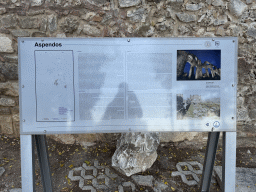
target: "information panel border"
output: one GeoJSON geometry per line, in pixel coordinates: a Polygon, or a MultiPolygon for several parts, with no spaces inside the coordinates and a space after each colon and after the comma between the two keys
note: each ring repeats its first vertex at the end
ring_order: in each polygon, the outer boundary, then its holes
{"type": "Polygon", "coordinates": [[[18,38],[20,105],[20,134],[67,134],[90,133],[109,133],[135,131],[194,131],[205,132],[236,131],[236,99],[237,77],[237,58],[238,40],[235,36],[226,38],[22,38],[18,38]],[[43,81],[37,81],[40,88],[40,94],[36,93],[36,74],[35,55],[36,51],[45,52],[37,62],[46,67],[38,68],[43,81]],[[89,80],[104,78],[101,88],[97,90],[97,83],[100,84],[100,79],[87,90],[89,80]],[[86,110],[82,110],[82,105],[87,109],[89,105],[87,101],[93,102],[96,97],[97,101],[89,115],[86,110]],[[36,102],[41,99],[40,106],[45,106],[45,110],[38,117],[36,102]],[[185,66],[180,70],[180,61],[186,57],[185,66]],[[93,62],[89,64],[95,69],[88,68],[88,60],[93,62]],[[73,73],[68,67],[72,61],[73,73]],[[68,56],[67,51],[72,51],[72,58],[68,56]],[[61,53],[57,56],[52,53],[61,53]],[[124,106],[119,105],[120,101],[124,106]],[[120,120],[123,116],[125,120],[120,120]]]}

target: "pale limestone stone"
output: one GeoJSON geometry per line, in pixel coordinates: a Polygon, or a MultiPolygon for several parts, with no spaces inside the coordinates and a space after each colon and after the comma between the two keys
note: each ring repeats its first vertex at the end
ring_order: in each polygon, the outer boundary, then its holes
{"type": "Polygon", "coordinates": [[[82,19],[87,21],[92,19],[96,14],[95,12],[90,12],[86,13],[86,14],[81,16],[81,20],[82,19]]]}
{"type": "Polygon", "coordinates": [[[27,30],[23,30],[17,29],[19,30],[11,30],[12,35],[15,37],[29,37],[31,35],[30,32],[26,31],[27,30]]]}
{"type": "Polygon", "coordinates": [[[26,16],[28,17],[23,17],[19,18],[19,24],[20,28],[25,29],[36,29],[40,27],[39,18],[37,16],[33,17],[30,17],[26,16]]]}
{"type": "Polygon", "coordinates": [[[102,35],[102,31],[96,27],[95,26],[91,26],[87,24],[86,23],[83,27],[83,32],[88,35],[93,36],[101,36],[102,35]]]}
{"type": "Polygon", "coordinates": [[[215,6],[223,6],[224,4],[222,0],[213,0],[212,5],[215,6]]]}
{"type": "Polygon", "coordinates": [[[14,51],[12,45],[12,40],[8,37],[0,37],[0,52],[9,53],[15,52],[14,51]]]}
{"type": "Polygon", "coordinates": [[[15,14],[11,14],[1,17],[0,22],[2,26],[0,26],[8,29],[9,28],[15,28],[17,24],[17,18],[15,14]]]}
{"type": "Polygon", "coordinates": [[[2,8],[1,6],[0,11],[0,15],[6,13],[6,8],[2,8]]]}
{"type": "Polygon", "coordinates": [[[27,12],[28,17],[29,16],[32,16],[42,14],[46,13],[45,12],[45,10],[39,10],[35,11],[31,11],[27,12]]]}
{"type": "Polygon", "coordinates": [[[66,38],[66,34],[64,33],[60,33],[55,36],[58,38],[66,38]]]}
{"type": "Polygon", "coordinates": [[[185,13],[176,13],[176,15],[180,21],[185,22],[185,23],[192,22],[196,21],[196,15],[193,15],[185,13]]]}
{"type": "Polygon", "coordinates": [[[118,141],[117,144],[117,148],[113,156],[112,157],[112,166],[119,171],[127,176],[130,176],[139,172],[140,172],[144,171],[152,166],[155,161],[157,157],[157,153],[156,151],[159,144],[160,143],[158,133],[133,133],[129,132],[131,133],[123,133],[121,137],[118,141]]]}
{"type": "Polygon", "coordinates": [[[6,95],[11,96],[19,96],[19,87],[18,82],[6,82],[4,83],[0,83],[0,89],[4,89],[7,90],[3,93],[6,95]]]}
{"type": "Polygon", "coordinates": [[[137,5],[141,4],[141,0],[119,0],[119,3],[120,7],[124,8],[127,7],[137,6],[137,5]]]}
{"type": "Polygon", "coordinates": [[[209,6],[210,4],[211,6],[212,0],[206,0],[206,2],[209,6]]]}
{"type": "Polygon", "coordinates": [[[48,18],[46,17],[42,17],[41,20],[40,26],[39,30],[42,31],[46,31],[47,29],[48,18]]]}
{"type": "Polygon", "coordinates": [[[214,26],[223,25],[227,23],[228,22],[227,17],[226,15],[221,15],[223,16],[219,16],[218,19],[214,20],[214,26]]]}
{"type": "Polygon", "coordinates": [[[204,34],[205,33],[205,29],[204,28],[200,28],[197,32],[198,37],[199,36],[204,34]]]}
{"type": "Polygon", "coordinates": [[[204,4],[202,3],[198,3],[200,4],[186,4],[186,10],[191,11],[197,11],[203,8],[204,6],[204,4]]]}
{"type": "Polygon", "coordinates": [[[220,28],[219,26],[216,32],[216,35],[223,36],[225,35],[225,29],[221,26],[220,28]]]}
{"type": "Polygon", "coordinates": [[[247,31],[247,35],[251,37],[256,37],[256,22],[254,22],[250,24],[247,31]]]}
{"type": "Polygon", "coordinates": [[[30,0],[31,2],[31,6],[39,6],[43,4],[43,0],[30,0]]]}
{"type": "Polygon", "coordinates": [[[156,21],[160,23],[164,21],[164,18],[160,18],[156,21]]]}
{"type": "Polygon", "coordinates": [[[51,31],[49,32],[53,32],[57,30],[57,16],[55,15],[49,15],[48,18],[48,29],[51,31]]]}
{"type": "Polygon", "coordinates": [[[253,0],[246,0],[246,4],[252,4],[253,0]]]}
{"type": "Polygon", "coordinates": [[[127,11],[127,17],[129,17],[131,21],[136,22],[143,22],[144,19],[145,21],[145,10],[144,8],[140,8],[132,11],[127,11]]]}
{"type": "Polygon", "coordinates": [[[240,17],[247,8],[247,5],[241,1],[239,0],[231,0],[228,5],[228,6],[230,13],[237,17],[240,17]]]}
{"type": "Polygon", "coordinates": [[[16,104],[14,100],[10,98],[0,98],[0,105],[3,106],[15,106],[16,104]]]}
{"type": "Polygon", "coordinates": [[[12,120],[11,116],[0,116],[0,123],[11,123],[12,121],[12,120]]]}
{"type": "Polygon", "coordinates": [[[20,117],[19,114],[16,114],[12,115],[12,117],[13,121],[18,122],[20,121],[20,117]]]}
{"type": "Polygon", "coordinates": [[[248,111],[246,108],[242,107],[243,108],[238,108],[237,111],[237,120],[240,121],[244,121],[249,120],[248,111]]]}

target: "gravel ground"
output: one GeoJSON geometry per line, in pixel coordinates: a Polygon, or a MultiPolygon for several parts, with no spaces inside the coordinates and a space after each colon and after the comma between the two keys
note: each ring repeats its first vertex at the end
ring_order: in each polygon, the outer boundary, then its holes
{"type": "MultiPolygon", "coordinates": [[[[72,145],[62,144],[48,138],[47,139],[48,151],[52,174],[53,192],[88,192],[91,190],[82,190],[79,186],[79,181],[70,179],[69,172],[83,166],[89,167],[94,166],[96,161],[100,167],[97,171],[97,175],[105,175],[108,167],[111,175],[117,175],[113,178],[109,179],[107,188],[99,187],[105,184],[106,180],[102,179],[102,177],[98,177],[97,185],[99,186],[97,192],[120,192],[120,184],[124,192],[130,192],[133,188],[121,184],[125,183],[133,183],[136,191],[146,191],[151,192],[159,190],[163,192],[172,191],[182,192],[199,191],[200,184],[190,186],[184,183],[179,175],[173,178],[172,173],[177,171],[176,164],[180,162],[189,162],[196,161],[203,165],[206,148],[206,143],[189,142],[165,143],[161,143],[158,149],[158,158],[151,168],[144,172],[135,175],[148,176],[154,179],[151,185],[147,184],[142,185],[130,177],[126,177],[111,167],[111,158],[115,150],[116,141],[102,142],[98,142],[93,146],[85,148],[79,145],[72,145]]],[[[4,173],[0,176],[0,191],[7,192],[11,189],[17,188],[21,188],[20,155],[20,144],[19,138],[11,138],[6,136],[0,135],[0,166],[5,169],[4,173]]],[[[256,147],[237,147],[237,167],[256,168],[256,147]]],[[[37,192],[43,191],[40,175],[40,171],[38,163],[37,154],[36,157],[35,171],[36,189],[37,192]]],[[[222,147],[218,146],[215,165],[221,165],[222,155],[222,147]]],[[[214,179],[212,179],[211,187],[211,191],[222,191],[214,179]]],[[[93,181],[91,178],[83,182],[84,186],[91,186],[93,181]]],[[[93,170],[87,170],[84,175],[93,175],[93,170]]],[[[79,176],[82,172],[74,171],[72,176],[79,176]]],[[[189,175],[185,177],[190,181],[195,180],[189,175]]],[[[187,171],[188,167],[183,165],[182,170],[187,171]]],[[[200,169],[196,165],[194,169],[200,169]]],[[[201,175],[198,175],[199,179],[201,175]]]]}

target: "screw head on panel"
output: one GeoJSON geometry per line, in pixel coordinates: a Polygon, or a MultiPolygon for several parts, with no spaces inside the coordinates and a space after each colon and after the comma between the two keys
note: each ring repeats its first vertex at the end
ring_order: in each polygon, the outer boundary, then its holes
{"type": "Polygon", "coordinates": [[[128,42],[130,42],[130,39],[127,39],[128,42]]]}
{"type": "Polygon", "coordinates": [[[46,133],[48,131],[45,130],[42,132],[46,133]]]}
{"type": "Polygon", "coordinates": [[[24,122],[25,122],[25,119],[21,120],[24,122]]]}
{"type": "Polygon", "coordinates": [[[232,121],[233,120],[236,118],[232,117],[232,121]]]}
{"type": "Polygon", "coordinates": [[[24,41],[21,42],[24,43],[24,41]]]}
{"type": "Polygon", "coordinates": [[[22,89],[23,88],[26,86],[22,85],[22,89]]]}
{"type": "Polygon", "coordinates": [[[233,40],[233,44],[235,41],[236,40],[233,40]]]}

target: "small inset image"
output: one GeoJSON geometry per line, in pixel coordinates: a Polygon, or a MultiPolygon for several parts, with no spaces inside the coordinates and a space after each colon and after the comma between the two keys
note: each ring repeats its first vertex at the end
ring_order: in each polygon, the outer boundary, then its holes
{"type": "Polygon", "coordinates": [[[177,120],[201,120],[205,118],[209,118],[219,120],[220,118],[220,94],[218,90],[217,92],[211,91],[199,91],[199,89],[196,93],[196,91],[190,92],[189,91],[182,94],[178,94],[176,95],[177,101],[177,120]]]}
{"type": "Polygon", "coordinates": [[[177,80],[220,80],[221,78],[221,51],[219,50],[178,50],[177,53],[177,80]]]}

